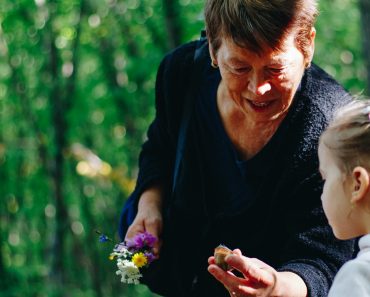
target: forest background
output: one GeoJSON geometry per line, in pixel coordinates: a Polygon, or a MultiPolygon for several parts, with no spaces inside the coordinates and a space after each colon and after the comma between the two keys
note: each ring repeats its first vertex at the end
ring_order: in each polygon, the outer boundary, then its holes
{"type": "MultiPolygon", "coordinates": [[[[113,245],[100,243],[94,230],[100,230],[118,242],[117,228],[120,209],[134,186],[137,173],[137,158],[147,128],[154,116],[154,85],[156,69],[164,54],[181,43],[198,38],[200,30],[204,28],[203,15],[203,0],[0,0],[0,297],[82,296],[86,297],[119,296],[154,296],[143,286],[124,286],[115,274],[115,262],[107,260],[113,245]]],[[[321,0],[317,29],[315,61],[345,86],[351,93],[369,95],[370,51],[370,0],[321,0]]]]}

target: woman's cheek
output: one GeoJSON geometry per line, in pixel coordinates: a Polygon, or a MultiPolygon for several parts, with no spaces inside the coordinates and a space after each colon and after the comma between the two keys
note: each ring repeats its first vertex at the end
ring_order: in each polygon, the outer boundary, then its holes
{"type": "Polygon", "coordinates": [[[239,93],[241,93],[246,90],[247,86],[247,82],[239,79],[233,79],[228,82],[228,88],[234,92],[239,93]]]}

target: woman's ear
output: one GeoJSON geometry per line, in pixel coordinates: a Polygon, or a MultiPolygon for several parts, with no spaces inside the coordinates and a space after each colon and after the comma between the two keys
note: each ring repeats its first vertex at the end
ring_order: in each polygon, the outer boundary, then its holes
{"type": "Polygon", "coordinates": [[[312,27],[310,32],[310,36],[309,37],[311,45],[314,45],[314,43],[316,35],[316,31],[315,27],[312,27]]]}
{"type": "Polygon", "coordinates": [[[311,62],[313,58],[315,49],[315,43],[316,31],[315,27],[312,27],[310,33],[308,37],[309,39],[309,45],[308,49],[306,65],[310,65],[311,62]]]}
{"type": "Polygon", "coordinates": [[[212,63],[215,65],[217,65],[217,62],[216,55],[212,46],[211,42],[209,41],[208,43],[209,51],[212,63]]]}
{"type": "Polygon", "coordinates": [[[370,188],[370,180],[369,173],[364,167],[358,166],[353,169],[352,173],[353,181],[353,187],[352,192],[351,203],[355,203],[360,201],[364,199],[369,192],[370,188]]]}

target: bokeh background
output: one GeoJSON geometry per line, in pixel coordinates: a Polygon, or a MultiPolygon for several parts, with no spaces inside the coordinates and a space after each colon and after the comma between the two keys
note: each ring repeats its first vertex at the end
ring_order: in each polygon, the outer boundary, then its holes
{"type": "MultiPolygon", "coordinates": [[[[82,296],[86,297],[119,296],[154,297],[144,286],[129,286],[121,284],[115,273],[115,263],[107,259],[113,245],[100,243],[94,230],[100,230],[118,242],[117,228],[120,208],[134,186],[137,173],[137,158],[147,128],[154,116],[154,84],[156,69],[164,54],[180,44],[197,38],[203,26],[203,1],[193,0],[0,0],[0,297],[82,296]]],[[[353,94],[369,94],[369,24],[370,0],[320,0],[321,14],[318,18],[315,61],[342,83],[353,94]]]]}

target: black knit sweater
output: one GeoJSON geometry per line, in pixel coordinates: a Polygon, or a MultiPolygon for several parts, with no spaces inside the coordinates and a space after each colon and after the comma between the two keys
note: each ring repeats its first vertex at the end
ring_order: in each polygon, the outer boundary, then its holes
{"type": "MultiPolygon", "coordinates": [[[[189,43],[170,53],[162,62],[158,72],[156,88],[156,117],[148,132],[148,139],[144,145],[140,157],[140,170],[136,188],[126,205],[121,221],[121,237],[134,217],[134,213],[127,213],[128,209],[134,209],[140,194],[152,184],[159,181],[167,186],[164,214],[165,220],[161,260],[154,263],[145,276],[145,280],[151,289],[166,296],[228,296],[227,291],[207,271],[207,259],[218,244],[223,243],[232,248],[239,248],[246,256],[258,258],[280,271],[291,271],[297,274],[305,281],[310,297],[326,296],[335,274],[342,264],[354,255],[354,241],[339,241],[335,239],[322,210],[320,198],[322,183],[318,170],[317,148],[319,136],[328,123],[335,109],[350,98],[344,89],[315,64],[307,69],[289,112],[271,141],[274,149],[267,152],[272,160],[252,197],[245,197],[247,193],[240,182],[228,182],[221,159],[219,172],[209,172],[204,151],[200,145],[198,129],[202,122],[195,115],[191,117],[184,147],[184,153],[180,166],[179,175],[173,195],[171,190],[178,134],[186,92],[193,69],[192,65],[195,43],[189,43]]],[[[207,66],[202,73],[204,80],[213,70],[207,66]]]]}

